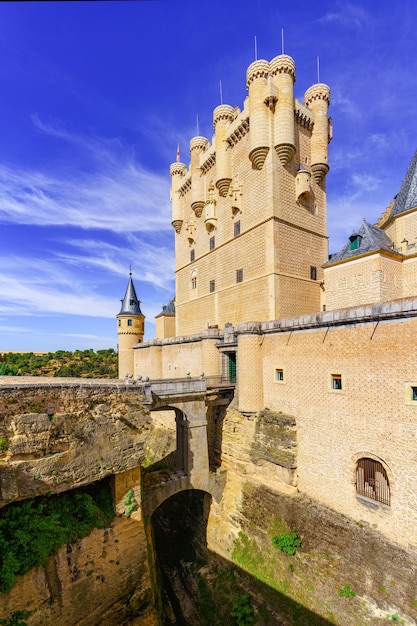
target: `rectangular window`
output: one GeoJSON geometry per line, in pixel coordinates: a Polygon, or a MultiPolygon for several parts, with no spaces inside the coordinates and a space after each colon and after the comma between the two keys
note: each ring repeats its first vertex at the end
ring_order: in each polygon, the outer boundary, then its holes
{"type": "Polygon", "coordinates": [[[284,380],[284,374],[283,369],[277,369],[275,370],[276,376],[276,382],[283,382],[284,380]]]}
{"type": "Polygon", "coordinates": [[[216,237],[212,236],[209,241],[210,250],[213,250],[215,247],[215,238],[216,237]]]}
{"type": "Polygon", "coordinates": [[[130,326],[132,326],[132,319],[128,319],[127,321],[127,325],[130,326]]]}
{"type": "Polygon", "coordinates": [[[412,386],[411,389],[411,397],[412,401],[417,401],[417,386],[412,386]]]}
{"type": "Polygon", "coordinates": [[[317,270],[316,266],[310,266],[310,279],[312,280],[316,280],[317,278],[317,270]]]}
{"type": "Polygon", "coordinates": [[[195,259],[195,251],[193,248],[190,252],[190,260],[192,263],[195,259]]]}
{"type": "Polygon", "coordinates": [[[240,269],[236,270],[236,282],[239,283],[243,281],[243,269],[240,269]]]}
{"type": "Polygon", "coordinates": [[[234,237],[239,236],[241,231],[240,227],[241,225],[240,220],[238,220],[234,222],[234,237]]]}
{"type": "Polygon", "coordinates": [[[215,280],[211,280],[209,284],[209,289],[210,293],[213,293],[215,290],[215,280]]]}
{"type": "Polygon", "coordinates": [[[331,386],[333,390],[342,390],[342,376],[339,374],[332,374],[331,377],[331,386]]]}

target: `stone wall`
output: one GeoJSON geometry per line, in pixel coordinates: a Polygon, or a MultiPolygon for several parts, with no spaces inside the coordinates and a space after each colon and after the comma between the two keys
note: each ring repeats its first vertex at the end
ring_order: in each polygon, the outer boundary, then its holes
{"type": "Polygon", "coordinates": [[[14,383],[10,377],[3,377],[0,399],[0,435],[4,444],[0,453],[0,507],[12,501],[24,499],[48,493],[57,493],[78,487],[123,472],[141,465],[144,457],[144,443],[151,427],[148,407],[143,404],[144,397],[140,388],[127,387],[114,381],[106,383],[100,382],[91,383],[49,379],[48,383],[17,377],[14,383]]]}

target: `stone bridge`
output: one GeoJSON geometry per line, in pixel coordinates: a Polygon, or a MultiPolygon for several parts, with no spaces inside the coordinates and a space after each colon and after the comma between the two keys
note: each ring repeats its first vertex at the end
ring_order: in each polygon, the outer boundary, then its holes
{"type": "Polygon", "coordinates": [[[108,476],[115,476],[116,491],[120,494],[129,486],[122,477],[134,471],[143,464],[146,438],[152,426],[151,412],[169,410],[175,412],[176,432],[176,469],[167,475],[166,471],[159,481],[157,476],[141,495],[143,512],[149,516],[165,500],[180,491],[191,489],[205,490],[214,496],[219,478],[210,469],[207,417],[214,408],[228,405],[233,397],[233,386],[228,379],[214,378],[192,378],[150,381],[74,379],[30,377],[0,377],[0,499],[0,507],[12,501],[53,492],[60,492],[94,482],[108,476]]]}

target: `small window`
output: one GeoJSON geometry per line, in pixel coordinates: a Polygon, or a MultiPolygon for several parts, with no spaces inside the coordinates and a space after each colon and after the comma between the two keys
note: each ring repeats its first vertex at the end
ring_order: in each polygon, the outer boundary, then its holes
{"type": "Polygon", "coordinates": [[[371,458],[362,458],[358,460],[356,470],[356,493],[390,506],[390,488],[387,473],[382,463],[371,458]]]}
{"type": "Polygon", "coordinates": [[[192,263],[195,259],[195,249],[192,249],[190,252],[190,260],[192,263]]]}
{"type": "Polygon", "coordinates": [[[243,281],[243,269],[240,269],[236,270],[236,282],[239,283],[243,281]]]}
{"type": "Polygon", "coordinates": [[[215,290],[215,280],[211,280],[209,284],[209,289],[210,293],[213,293],[215,290]]]}
{"type": "Polygon", "coordinates": [[[128,319],[127,321],[127,325],[130,326],[132,326],[133,323],[132,319],[128,319]]]}
{"type": "Polygon", "coordinates": [[[211,238],[210,236],[209,244],[210,250],[213,250],[215,247],[215,238],[213,235],[211,238]]]}
{"type": "Polygon", "coordinates": [[[350,250],[354,250],[359,249],[361,242],[362,238],[359,234],[355,233],[354,233],[349,237],[350,245],[350,250]]]}
{"type": "Polygon", "coordinates": [[[411,386],[411,399],[414,403],[415,400],[417,403],[417,386],[411,386]]]}
{"type": "Polygon", "coordinates": [[[317,280],[317,267],[315,266],[310,266],[310,279],[313,280],[317,280]]]}
{"type": "Polygon", "coordinates": [[[283,369],[276,369],[275,372],[276,376],[275,377],[276,382],[284,382],[284,374],[283,369]]]}
{"type": "Polygon", "coordinates": [[[130,299],[130,306],[132,306],[136,304],[136,301],[134,299],[130,299]]]}
{"type": "Polygon", "coordinates": [[[118,322],[118,326],[121,326],[121,321],[119,318],[118,322]]]}
{"type": "Polygon", "coordinates": [[[241,225],[240,220],[238,220],[234,222],[234,237],[240,235],[241,229],[241,225]]]}
{"type": "Polygon", "coordinates": [[[338,391],[342,390],[342,376],[339,374],[332,374],[331,377],[331,386],[332,390],[336,390],[338,391]]]}

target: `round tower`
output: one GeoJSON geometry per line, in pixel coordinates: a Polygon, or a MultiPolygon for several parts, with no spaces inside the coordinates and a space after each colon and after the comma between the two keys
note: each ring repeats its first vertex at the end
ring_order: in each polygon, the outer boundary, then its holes
{"type": "Polygon", "coordinates": [[[191,172],[191,207],[197,217],[201,216],[205,204],[204,191],[204,179],[201,174],[200,161],[200,154],[205,151],[209,145],[209,140],[202,136],[196,136],[190,140],[191,172]]]}
{"type": "Polygon", "coordinates": [[[330,89],[328,85],[321,83],[317,83],[309,88],[306,92],[304,97],[306,106],[310,108],[314,113],[314,124],[312,132],[310,149],[311,151],[311,168],[314,178],[318,183],[322,181],[329,170],[328,159],[329,128],[328,111],[330,103],[330,89]]]}
{"type": "Polygon", "coordinates": [[[133,347],[135,344],[143,342],[145,317],[142,313],[140,307],[140,302],[137,297],[132,277],[132,273],[130,271],[129,280],[124,297],[121,301],[122,305],[119,313],[116,317],[118,325],[118,364],[119,378],[125,377],[126,375],[133,376],[134,372],[134,352],[133,347]]]}
{"type": "Polygon", "coordinates": [[[247,70],[247,76],[246,83],[249,94],[249,112],[250,134],[250,149],[249,158],[252,164],[255,169],[261,169],[268,153],[270,144],[269,139],[269,126],[268,121],[269,110],[265,102],[265,93],[267,90],[270,65],[268,61],[264,60],[257,60],[251,64],[247,70]]]}
{"type": "Polygon", "coordinates": [[[222,104],[215,108],[213,114],[213,125],[215,130],[216,152],[216,187],[219,191],[219,195],[223,197],[227,195],[232,178],[231,157],[231,150],[229,145],[226,140],[228,133],[228,127],[233,120],[234,114],[234,110],[232,106],[222,104]]]}
{"type": "Polygon", "coordinates": [[[295,63],[292,57],[283,54],[274,58],[270,63],[270,69],[274,84],[279,92],[274,114],[274,148],[282,164],[287,165],[295,153],[295,136],[294,103],[295,63]]]}
{"type": "Polygon", "coordinates": [[[182,182],[182,180],[187,171],[187,166],[179,161],[173,162],[170,167],[171,185],[172,218],[172,225],[177,233],[180,232],[184,219],[184,211],[183,200],[179,192],[182,182]]]}

